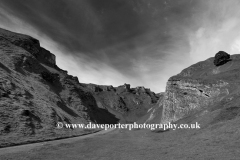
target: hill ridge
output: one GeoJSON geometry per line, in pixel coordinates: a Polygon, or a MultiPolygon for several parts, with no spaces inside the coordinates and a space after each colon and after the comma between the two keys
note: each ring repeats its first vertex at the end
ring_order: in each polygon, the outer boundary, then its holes
{"type": "Polygon", "coordinates": [[[148,109],[156,104],[159,97],[149,89],[143,87],[131,88],[129,84],[125,84],[117,87],[92,84],[86,84],[79,82],[78,78],[67,74],[69,73],[61,69],[56,65],[56,59],[55,55],[40,46],[40,42],[36,39],[29,36],[12,32],[2,29],[0,29],[0,112],[0,146],[4,146],[32,141],[56,138],[77,135],[85,133],[89,131],[83,129],[79,130],[64,129],[60,130],[56,128],[56,122],[71,123],[89,123],[90,121],[94,123],[128,123],[136,121],[146,114],[148,109]]]}

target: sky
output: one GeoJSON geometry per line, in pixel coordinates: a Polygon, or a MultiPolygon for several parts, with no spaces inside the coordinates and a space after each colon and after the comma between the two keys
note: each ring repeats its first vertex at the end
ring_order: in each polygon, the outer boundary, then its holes
{"type": "Polygon", "coordinates": [[[240,1],[236,0],[10,0],[0,0],[0,27],[12,31],[29,35],[39,40],[42,47],[47,49],[56,55],[57,65],[72,75],[77,76],[81,83],[89,83],[118,86],[126,83],[131,84],[131,87],[142,86],[149,88],[156,93],[165,91],[166,83],[170,77],[179,73],[185,68],[195,63],[214,56],[218,51],[223,50],[231,54],[238,54],[240,50],[240,1]]]}

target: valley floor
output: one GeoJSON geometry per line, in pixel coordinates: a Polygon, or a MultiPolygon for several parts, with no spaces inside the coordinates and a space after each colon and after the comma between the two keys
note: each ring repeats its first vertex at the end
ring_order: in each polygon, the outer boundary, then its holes
{"type": "Polygon", "coordinates": [[[0,150],[0,159],[13,160],[17,159],[22,160],[38,159],[51,160],[69,160],[67,159],[76,160],[80,160],[84,159],[91,160],[145,160],[149,159],[152,160],[163,160],[178,159],[190,160],[194,159],[215,160],[231,160],[240,160],[240,126],[239,122],[240,118],[233,119],[235,120],[218,123],[209,127],[203,128],[196,130],[181,130],[161,132],[153,132],[149,130],[122,130],[118,129],[106,134],[80,139],[70,143],[62,141],[56,144],[51,144],[51,142],[46,142],[29,150],[15,152],[9,148],[9,151],[4,153],[0,150]]]}

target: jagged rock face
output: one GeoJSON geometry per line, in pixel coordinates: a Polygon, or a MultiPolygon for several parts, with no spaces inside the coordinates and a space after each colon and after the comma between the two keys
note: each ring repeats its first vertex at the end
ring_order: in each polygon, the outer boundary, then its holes
{"type": "Polygon", "coordinates": [[[1,29],[1,32],[0,37],[6,40],[7,40],[13,44],[19,47],[24,49],[29,52],[29,53],[34,55],[34,56],[38,54],[40,50],[41,50],[39,41],[38,40],[33,38],[29,36],[16,33],[11,32],[3,29],[1,29]]]}
{"type": "Polygon", "coordinates": [[[163,108],[162,123],[164,123],[172,121],[176,121],[180,119],[189,114],[193,113],[198,110],[200,110],[219,101],[225,96],[228,95],[227,82],[221,82],[213,84],[202,84],[201,81],[197,81],[189,80],[191,81],[181,80],[174,80],[172,77],[168,82],[167,84],[166,93],[164,97],[163,104],[162,102],[163,108]]]}
{"type": "Polygon", "coordinates": [[[85,86],[91,90],[94,97],[95,97],[97,104],[99,108],[103,108],[109,110],[112,114],[116,115],[117,118],[121,120],[119,121],[125,123],[130,123],[136,121],[137,121],[146,114],[149,109],[150,108],[156,105],[159,98],[159,96],[155,95],[155,93],[150,91],[150,89],[145,89],[143,86],[140,92],[138,88],[130,88],[130,84],[125,84],[117,87],[89,84],[83,84],[81,85],[85,86]]]}
{"type": "Polygon", "coordinates": [[[215,105],[220,104],[229,97],[233,96],[235,94],[240,92],[238,85],[239,85],[239,81],[240,73],[239,75],[240,65],[239,61],[240,55],[231,55],[232,60],[221,66],[216,67],[213,63],[214,59],[212,58],[202,62],[195,64],[184,70],[179,74],[170,78],[167,83],[166,91],[162,102],[161,102],[159,107],[163,107],[162,117],[161,122],[164,123],[176,121],[185,117],[201,110],[208,109],[215,105]]]}
{"type": "Polygon", "coordinates": [[[41,62],[45,64],[49,65],[53,67],[56,65],[56,58],[54,54],[53,54],[49,51],[41,47],[39,52],[36,56],[37,59],[41,62]]]}
{"type": "Polygon", "coordinates": [[[78,78],[70,75],[65,71],[60,69],[56,64],[54,55],[40,46],[39,41],[29,36],[15,33],[0,29],[0,135],[0,146],[5,146],[11,143],[22,143],[29,140],[30,136],[31,140],[48,139],[76,135],[85,131],[66,129],[59,130],[55,127],[57,122],[80,124],[90,122],[97,123],[105,123],[131,122],[135,121],[146,114],[148,109],[157,102],[158,96],[149,90],[142,90],[140,92],[126,84],[118,87],[79,83],[78,78]]]}

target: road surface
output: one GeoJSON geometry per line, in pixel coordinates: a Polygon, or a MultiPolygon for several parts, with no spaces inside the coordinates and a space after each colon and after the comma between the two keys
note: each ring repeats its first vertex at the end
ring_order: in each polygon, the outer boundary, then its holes
{"type": "Polygon", "coordinates": [[[63,139],[59,140],[48,141],[44,142],[35,143],[22,145],[9,147],[4,148],[0,148],[0,155],[11,153],[17,152],[28,151],[36,147],[42,146],[45,145],[57,145],[63,143],[72,143],[82,139],[93,137],[97,135],[105,134],[114,130],[116,128],[110,128],[112,129],[104,130],[94,133],[90,134],[76,137],[63,139]]]}

